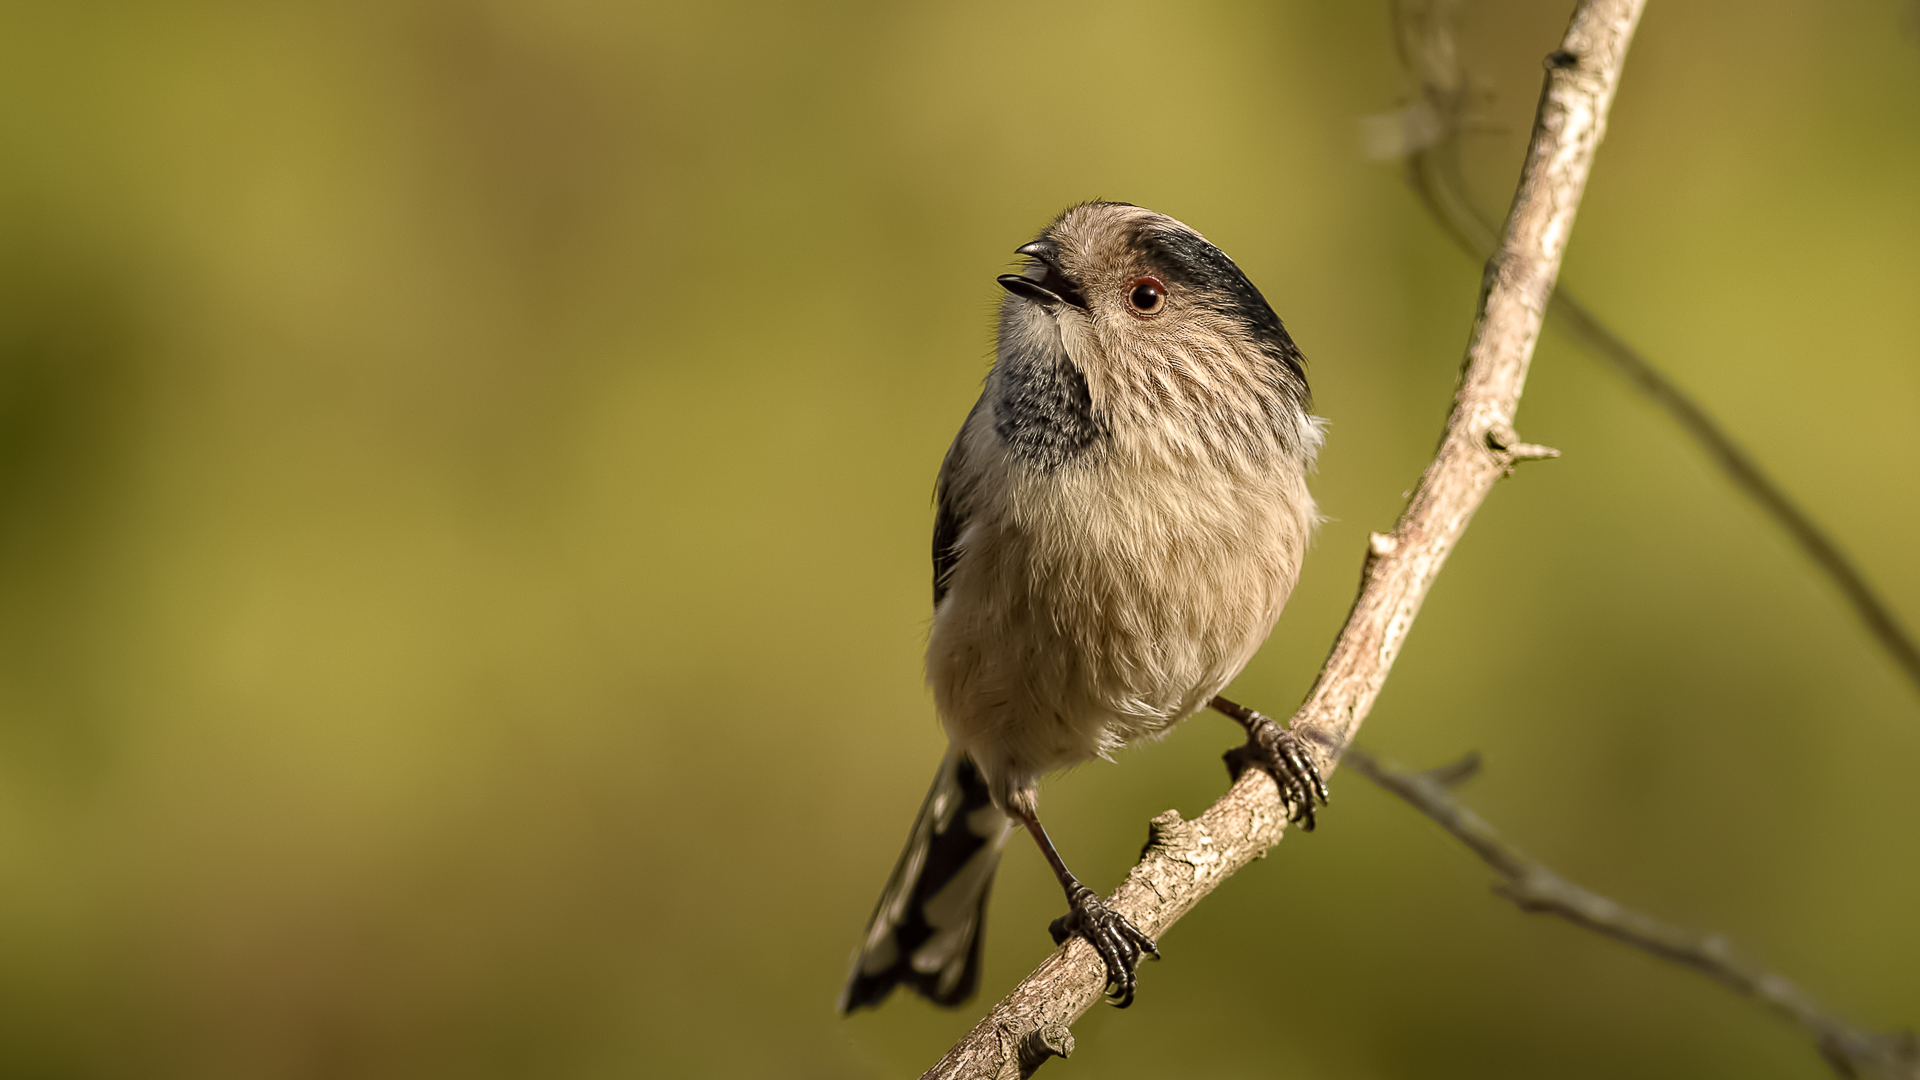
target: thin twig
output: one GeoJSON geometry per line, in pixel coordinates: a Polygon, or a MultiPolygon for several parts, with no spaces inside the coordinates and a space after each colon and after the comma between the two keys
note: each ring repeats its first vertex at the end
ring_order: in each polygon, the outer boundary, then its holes
{"type": "MultiPolygon", "coordinates": [[[[1355,604],[1292,728],[1305,735],[1323,774],[1331,772],[1376,699],[1436,575],[1489,491],[1521,459],[1546,453],[1518,442],[1512,423],[1555,278],[1643,0],[1579,0],[1561,47],[1547,57],[1547,73],[1526,162],[1502,242],[1489,260],[1468,353],[1441,445],[1392,533],[1372,535],[1355,604]]],[[[1288,817],[1272,780],[1261,770],[1246,770],[1225,796],[1194,822],[1169,811],[1154,820],[1146,852],[1107,903],[1156,939],[1218,884],[1280,840],[1288,817]]],[[[1048,1058],[1073,1049],[1069,1026],[1102,996],[1105,968],[1087,942],[1075,938],[1051,955],[925,1075],[942,1078],[1024,1078],[1048,1058]]]]}
{"type": "MultiPolygon", "coordinates": [[[[1847,554],[1693,398],[1561,285],[1556,288],[1549,311],[1559,329],[1621,372],[1689,435],[1742,493],[1752,499],[1836,586],[1867,630],[1916,689],[1920,689],[1920,647],[1847,554]]],[[[1404,65],[1420,84],[1420,98],[1401,112],[1369,121],[1375,149],[1384,156],[1406,156],[1409,182],[1436,221],[1466,254],[1483,260],[1493,248],[1496,232],[1471,199],[1460,162],[1462,132],[1470,126],[1474,95],[1458,56],[1452,13],[1457,0],[1396,0],[1394,7],[1396,38],[1404,65]]]]}
{"type": "Polygon", "coordinates": [[[1459,763],[1420,773],[1392,770],[1357,748],[1349,748],[1344,761],[1363,775],[1415,807],[1457,838],[1506,880],[1493,890],[1529,913],[1548,913],[1695,971],[1803,1026],[1813,1037],[1821,1055],[1839,1076],[1920,1080],[1920,1042],[1911,1030],[1888,1034],[1866,1032],[1833,1015],[1791,981],[1734,952],[1721,937],[1693,932],[1630,909],[1567,880],[1505,842],[1489,824],[1458,802],[1447,791],[1479,770],[1478,755],[1470,755],[1459,763]]]}

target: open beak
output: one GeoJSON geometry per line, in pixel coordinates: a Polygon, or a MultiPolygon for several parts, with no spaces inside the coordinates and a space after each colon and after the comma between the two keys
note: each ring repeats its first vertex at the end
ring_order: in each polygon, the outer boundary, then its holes
{"type": "Polygon", "coordinates": [[[1049,240],[1038,240],[1018,248],[1015,253],[1033,260],[1021,274],[1000,275],[997,279],[998,283],[1015,295],[1048,305],[1066,304],[1084,310],[1086,306],[1084,299],[1078,288],[1061,270],[1058,264],[1059,245],[1049,240]]]}

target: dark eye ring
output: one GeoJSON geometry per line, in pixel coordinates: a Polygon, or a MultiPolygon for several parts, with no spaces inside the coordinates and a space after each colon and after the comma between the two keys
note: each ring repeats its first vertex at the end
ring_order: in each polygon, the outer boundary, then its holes
{"type": "Polygon", "coordinates": [[[1162,282],[1151,276],[1141,276],[1133,280],[1129,287],[1128,296],[1129,305],[1135,314],[1143,316],[1157,315],[1165,307],[1166,291],[1162,282]]]}

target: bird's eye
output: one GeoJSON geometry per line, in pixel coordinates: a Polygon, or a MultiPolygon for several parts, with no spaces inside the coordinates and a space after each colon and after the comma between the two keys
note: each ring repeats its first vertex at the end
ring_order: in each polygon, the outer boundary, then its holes
{"type": "Polygon", "coordinates": [[[1143,316],[1151,316],[1159,313],[1164,308],[1166,292],[1164,285],[1156,278],[1149,276],[1142,276],[1132,281],[1128,295],[1128,301],[1134,313],[1143,316]]]}

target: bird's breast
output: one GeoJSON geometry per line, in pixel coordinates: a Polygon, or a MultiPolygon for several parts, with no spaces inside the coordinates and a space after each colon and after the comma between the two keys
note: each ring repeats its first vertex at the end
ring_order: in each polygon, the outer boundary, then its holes
{"type": "Polygon", "coordinates": [[[960,559],[930,636],[928,672],[944,719],[957,740],[1017,773],[1037,775],[1160,732],[1201,706],[1242,668],[1268,634],[1294,582],[1314,512],[1302,477],[1237,475],[1225,470],[1123,460],[1112,453],[1050,470],[1035,467],[1003,450],[1001,483],[987,485],[962,538],[960,559]]]}

